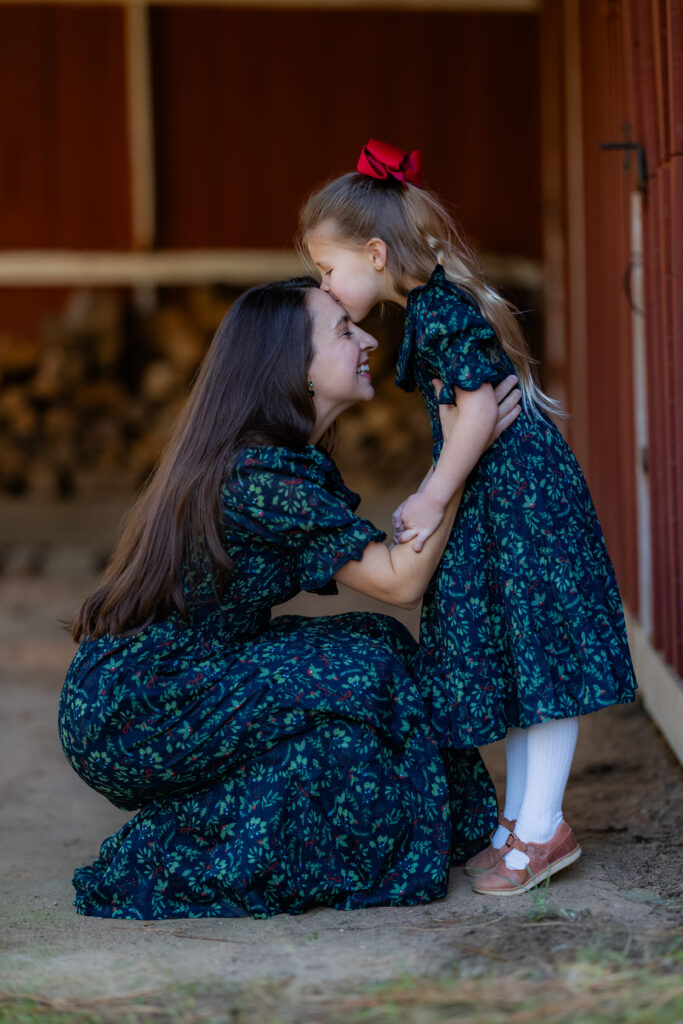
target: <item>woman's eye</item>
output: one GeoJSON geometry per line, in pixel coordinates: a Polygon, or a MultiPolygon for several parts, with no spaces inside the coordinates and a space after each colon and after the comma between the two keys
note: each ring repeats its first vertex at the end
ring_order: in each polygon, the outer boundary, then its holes
{"type": "Polygon", "coordinates": [[[352,337],[352,332],[351,330],[347,328],[347,329],[343,331],[343,336],[346,337],[352,337]]]}
{"type": "Polygon", "coordinates": [[[331,276],[332,272],[332,270],[330,269],[323,272],[323,276],[331,276]]]}

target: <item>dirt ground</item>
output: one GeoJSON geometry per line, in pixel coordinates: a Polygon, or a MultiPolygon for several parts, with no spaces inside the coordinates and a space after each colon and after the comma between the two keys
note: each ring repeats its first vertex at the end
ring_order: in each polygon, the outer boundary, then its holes
{"type": "MultiPolygon", "coordinates": [[[[447,899],[425,907],[339,912],[323,910],[268,920],[109,921],[77,916],[72,907],[72,870],[96,857],[101,841],[127,818],[78,779],[62,755],[56,732],[56,707],[63,675],[75,648],[57,621],[70,613],[88,589],[87,559],[69,561],[68,551],[53,574],[6,573],[0,580],[0,680],[3,714],[1,753],[0,1021],[69,1020],[276,1021],[431,1021],[621,1020],[671,1022],[683,1020],[683,991],[679,981],[683,883],[680,854],[683,814],[682,769],[639,704],[611,709],[584,719],[564,811],[583,843],[583,857],[542,891],[495,902],[474,894],[460,868],[453,871],[447,899]],[[556,1009],[537,1015],[538,1004],[556,1009]]],[[[309,615],[368,606],[348,591],[338,598],[305,598],[303,608],[309,615]]],[[[482,751],[501,791],[503,761],[501,743],[482,751]]]]}

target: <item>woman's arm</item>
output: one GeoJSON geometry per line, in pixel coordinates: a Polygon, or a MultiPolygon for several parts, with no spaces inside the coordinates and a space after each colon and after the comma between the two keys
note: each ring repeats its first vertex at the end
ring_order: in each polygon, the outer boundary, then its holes
{"type": "Polygon", "coordinates": [[[367,546],[361,560],[348,562],[335,575],[336,580],[351,588],[378,600],[400,607],[410,609],[418,605],[442,555],[455,518],[461,495],[460,490],[446,506],[441,522],[418,553],[410,544],[401,544],[389,548],[379,543],[372,543],[367,546]]]}

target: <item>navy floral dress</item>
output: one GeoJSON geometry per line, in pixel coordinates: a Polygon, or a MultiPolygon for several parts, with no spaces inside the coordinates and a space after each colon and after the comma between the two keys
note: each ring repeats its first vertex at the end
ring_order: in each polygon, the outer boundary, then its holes
{"type": "MultiPolygon", "coordinates": [[[[450,540],[423,602],[419,647],[414,674],[421,685],[440,746],[459,748],[483,745],[502,738],[509,727],[527,727],[548,719],[572,717],[634,699],[635,683],[616,578],[585,479],[574,456],[555,425],[544,414],[523,410],[510,428],[486,451],[469,477],[450,540]]],[[[405,335],[399,356],[397,383],[407,391],[418,387],[426,403],[434,436],[433,457],[437,460],[443,443],[437,403],[455,401],[455,388],[474,391],[485,383],[496,384],[515,370],[474,301],[447,278],[439,265],[425,286],[412,290],[408,298],[405,335]],[[431,381],[439,377],[446,383],[438,402],[431,381]]]]}
{"type": "Polygon", "coordinates": [[[83,779],[119,807],[139,812],[102,845],[98,861],[75,872],[76,906],[79,913],[107,917],[267,916],[325,905],[339,909],[424,902],[445,895],[449,865],[479,849],[495,818],[495,795],[476,751],[439,753],[411,669],[416,644],[397,620],[378,614],[353,614],[316,618],[284,616],[271,620],[271,607],[304,590],[334,589],[333,573],[385,534],[354,514],[359,498],[346,489],[332,461],[310,445],[303,452],[267,447],[242,450],[222,493],[225,541],[236,568],[226,593],[218,601],[208,574],[195,567],[185,581],[190,621],[173,616],[130,636],[108,636],[82,642],[68,673],[60,702],[60,733],[66,756],[83,779]]]}

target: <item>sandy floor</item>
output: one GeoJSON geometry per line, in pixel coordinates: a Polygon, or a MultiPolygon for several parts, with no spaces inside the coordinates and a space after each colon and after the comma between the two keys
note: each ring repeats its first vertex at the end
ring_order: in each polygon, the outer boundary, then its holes
{"type": "MultiPolygon", "coordinates": [[[[126,816],[84,785],[64,760],[56,734],[56,706],[61,682],[74,648],[56,621],[71,611],[87,588],[87,582],[5,577],[0,583],[0,629],[3,724],[0,758],[2,774],[0,989],[16,993],[41,993],[64,997],[118,995],[190,985],[248,985],[268,978],[290,993],[332,986],[348,987],[404,975],[437,975],[457,967],[462,977],[532,966],[535,970],[579,950],[599,950],[637,959],[645,950],[665,946],[681,924],[681,769],[639,705],[616,708],[585,718],[564,810],[580,836],[585,856],[553,881],[546,893],[493,902],[473,894],[461,870],[453,871],[448,899],[427,907],[342,913],[324,910],[269,920],[188,920],[153,923],[105,921],[80,917],[71,909],[73,868],[96,857],[100,841],[124,822],[126,816]]],[[[359,607],[358,597],[348,592],[337,599],[306,599],[308,613],[359,607]]],[[[499,784],[501,780],[502,751],[499,743],[483,751],[499,784]]]]}

